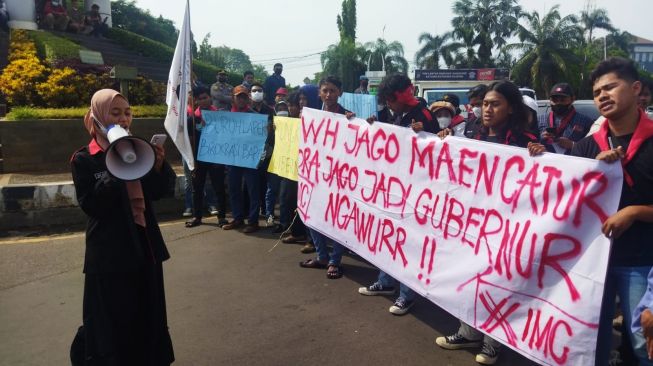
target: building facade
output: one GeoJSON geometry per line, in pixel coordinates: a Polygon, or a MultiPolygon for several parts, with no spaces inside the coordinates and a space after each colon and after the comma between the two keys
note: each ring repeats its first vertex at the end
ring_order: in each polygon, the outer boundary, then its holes
{"type": "Polygon", "coordinates": [[[641,66],[641,68],[650,73],[653,73],[653,41],[649,40],[639,37],[635,37],[634,41],[631,44],[631,52],[630,57],[637,63],[641,66]]]}

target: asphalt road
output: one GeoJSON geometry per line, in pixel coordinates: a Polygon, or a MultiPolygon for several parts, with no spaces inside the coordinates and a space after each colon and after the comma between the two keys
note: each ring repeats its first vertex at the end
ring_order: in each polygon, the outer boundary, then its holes
{"type": "MultiPolygon", "coordinates": [[[[324,270],[302,269],[297,264],[309,255],[299,253],[299,245],[280,244],[275,247],[276,238],[266,230],[250,236],[218,229],[209,218],[209,224],[187,230],[181,221],[162,223],[162,230],[172,257],[164,266],[169,323],[176,357],[175,365],[313,365],[317,364],[356,365],[476,365],[473,351],[445,351],[433,344],[436,337],[457,330],[457,320],[427,300],[420,298],[409,314],[399,317],[388,312],[394,297],[369,297],[358,295],[357,288],[374,282],[378,271],[355,256],[345,256],[344,262],[345,277],[338,280],[327,280],[324,270]]],[[[84,232],[71,234],[2,239],[0,246],[0,365],[69,365],[69,347],[81,319],[83,276],[84,232]]],[[[497,365],[533,365],[530,361],[505,348],[497,365]]]]}

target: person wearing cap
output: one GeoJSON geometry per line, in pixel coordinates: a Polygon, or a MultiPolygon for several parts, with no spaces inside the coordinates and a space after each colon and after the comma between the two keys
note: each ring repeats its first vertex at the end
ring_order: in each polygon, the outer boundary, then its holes
{"type": "Polygon", "coordinates": [[[461,123],[465,122],[465,118],[461,115],[460,102],[458,95],[451,93],[443,94],[442,101],[448,102],[452,104],[455,110],[455,114],[452,118],[451,125],[455,126],[461,123]]]}
{"type": "Polygon", "coordinates": [[[287,89],[284,87],[280,87],[282,88],[278,88],[275,93],[275,97],[274,102],[275,100],[275,105],[282,101],[286,101],[288,92],[287,93],[287,89]]]}
{"type": "MultiPolygon", "coordinates": [[[[254,168],[248,168],[229,165],[227,175],[228,189],[233,217],[231,221],[222,227],[223,230],[233,230],[244,226],[243,233],[247,234],[256,232],[259,228],[258,220],[260,207],[259,194],[260,190],[259,173],[258,169],[254,168]],[[248,222],[245,226],[244,200],[242,187],[243,185],[243,179],[247,187],[248,209],[248,222]]],[[[250,106],[250,92],[245,86],[239,85],[233,89],[233,98],[231,112],[242,113],[256,113],[250,106]]]]}
{"type": "Polygon", "coordinates": [[[449,135],[464,136],[465,124],[464,120],[455,125],[451,122],[455,113],[455,109],[451,103],[444,101],[437,101],[432,103],[429,109],[437,121],[438,125],[441,130],[438,132],[438,136],[443,137],[449,135]]]}
{"type": "Polygon", "coordinates": [[[225,70],[219,70],[216,75],[217,82],[211,85],[210,91],[214,106],[219,109],[227,110],[231,110],[232,94],[233,87],[227,83],[227,74],[225,70]]]}
{"type": "Polygon", "coordinates": [[[280,63],[276,63],[273,67],[274,72],[271,76],[267,77],[264,83],[265,101],[269,106],[275,106],[275,101],[276,91],[280,88],[285,88],[286,84],[285,78],[281,76],[283,69],[283,65],[280,63]]]}
{"type": "Polygon", "coordinates": [[[573,106],[575,98],[572,88],[568,83],[559,83],[554,85],[549,94],[551,109],[550,113],[539,116],[538,121],[538,128],[542,143],[547,146],[547,150],[565,154],[569,154],[574,144],[586,136],[593,122],[589,117],[577,112],[573,106]]]}
{"type": "Polygon", "coordinates": [[[368,88],[368,84],[369,80],[365,75],[361,75],[359,78],[359,86],[358,88],[354,90],[354,94],[369,94],[368,88]]]}

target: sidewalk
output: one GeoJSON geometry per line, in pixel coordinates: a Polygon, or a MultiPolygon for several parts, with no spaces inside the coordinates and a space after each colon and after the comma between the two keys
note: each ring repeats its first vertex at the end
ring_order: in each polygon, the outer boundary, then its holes
{"type": "MultiPolygon", "coordinates": [[[[72,178],[70,172],[64,173],[34,174],[25,173],[21,174],[13,173],[0,175],[0,237],[11,235],[12,231],[28,229],[60,227],[66,229],[80,229],[85,225],[86,219],[83,213],[78,207],[72,178]]],[[[174,198],[162,199],[156,203],[157,215],[162,216],[182,213],[183,209],[184,178],[182,165],[172,166],[177,175],[174,198]]]]}

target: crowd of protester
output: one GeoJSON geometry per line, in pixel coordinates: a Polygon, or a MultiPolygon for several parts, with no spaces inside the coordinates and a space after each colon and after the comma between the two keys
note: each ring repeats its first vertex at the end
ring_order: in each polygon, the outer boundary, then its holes
{"type": "MultiPolygon", "coordinates": [[[[575,97],[572,87],[561,80],[549,92],[550,112],[538,116],[536,103],[532,98],[522,95],[518,87],[510,81],[497,81],[472,87],[467,94],[471,111],[465,118],[461,113],[460,98],[454,94],[447,94],[430,105],[415,96],[413,83],[405,74],[389,74],[380,84],[376,93],[381,110],[373,116],[358,116],[372,123],[386,123],[408,128],[417,133],[424,131],[444,138],[451,135],[526,149],[534,157],[545,152],[589,158],[622,165],[625,177],[618,211],[604,222],[602,232],[613,241],[605,286],[596,350],[596,365],[606,365],[610,356],[610,345],[617,294],[623,319],[622,353],[643,365],[653,364],[649,359],[653,354],[653,277],[653,251],[647,249],[653,230],[653,124],[644,111],[651,101],[651,85],[641,81],[632,60],[613,58],[601,62],[590,75],[594,100],[602,116],[595,132],[590,130],[594,121],[573,109],[575,97]]],[[[297,182],[268,172],[269,152],[255,169],[197,161],[194,171],[186,173],[186,216],[193,216],[184,226],[192,228],[202,224],[206,204],[222,230],[240,229],[246,235],[260,230],[260,220],[285,243],[302,243],[301,253],[317,253],[298,264],[303,268],[326,270],[327,278],[336,280],[344,275],[341,259],[347,248],[322,233],[305,226],[297,213],[297,182]],[[232,220],[226,220],[228,195],[232,220]],[[208,175],[212,183],[209,195],[205,183],[208,175]]],[[[239,113],[258,113],[268,116],[269,125],[266,151],[270,152],[274,145],[274,116],[301,117],[304,106],[345,115],[348,119],[356,116],[337,102],[343,91],[341,80],[333,76],[324,77],[317,85],[305,85],[289,93],[282,75],[283,65],[275,64],[274,74],[261,83],[255,81],[251,72],[244,72],[242,84],[233,87],[227,83],[225,71],[218,72],[216,83],[210,86],[195,85],[188,110],[188,127],[195,154],[204,123],[201,110],[221,110],[239,113]]],[[[475,361],[482,364],[495,364],[501,352],[500,343],[461,321],[457,332],[436,339],[435,343],[444,349],[476,348],[475,361]]],[[[398,292],[398,296],[388,311],[395,315],[408,314],[418,294],[380,269],[376,282],[357,290],[362,295],[393,295],[398,292]]],[[[361,77],[356,93],[369,94],[367,78],[361,77]]]]}

